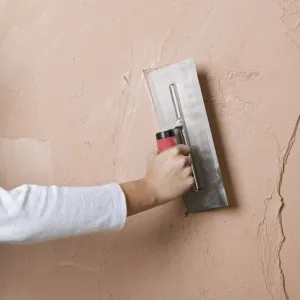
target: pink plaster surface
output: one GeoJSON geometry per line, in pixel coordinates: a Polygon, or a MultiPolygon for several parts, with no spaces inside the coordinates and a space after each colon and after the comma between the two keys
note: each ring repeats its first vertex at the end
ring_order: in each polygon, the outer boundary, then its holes
{"type": "Polygon", "coordinates": [[[155,147],[154,133],[157,129],[157,123],[143,71],[190,58],[196,60],[216,144],[229,194],[238,205],[234,208],[197,214],[184,219],[178,202],[129,219],[125,231],[28,246],[0,246],[0,300],[7,300],[80,300],[120,300],[273,299],[300,299],[299,272],[300,238],[299,234],[300,218],[299,190],[300,140],[298,132],[300,109],[300,5],[298,1],[255,0],[241,1],[237,0],[165,1],[154,0],[100,1],[0,0],[0,184],[7,188],[26,183],[70,185],[92,185],[134,179],[144,175],[148,155],[155,147]]]}

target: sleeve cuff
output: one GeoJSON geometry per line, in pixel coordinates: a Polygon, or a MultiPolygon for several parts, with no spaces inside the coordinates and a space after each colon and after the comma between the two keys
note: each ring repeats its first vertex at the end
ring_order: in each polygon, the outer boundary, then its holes
{"type": "Polygon", "coordinates": [[[116,183],[111,183],[110,185],[112,189],[114,195],[112,198],[113,205],[113,209],[116,213],[116,216],[115,223],[112,227],[112,230],[120,230],[125,226],[127,215],[127,211],[126,198],[124,193],[120,185],[116,183]]]}

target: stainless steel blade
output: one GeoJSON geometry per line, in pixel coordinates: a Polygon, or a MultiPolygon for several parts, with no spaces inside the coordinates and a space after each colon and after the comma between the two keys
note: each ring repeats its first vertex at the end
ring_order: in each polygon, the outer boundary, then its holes
{"type": "Polygon", "coordinates": [[[197,74],[195,62],[190,59],[148,73],[148,82],[157,114],[159,123],[162,130],[172,128],[179,123],[183,126],[185,137],[192,150],[192,159],[195,177],[199,191],[192,190],[186,193],[183,198],[187,207],[187,212],[191,213],[211,209],[228,205],[226,194],[211,132],[197,74]],[[174,100],[174,86],[176,87],[177,99],[178,103],[174,100]]]}

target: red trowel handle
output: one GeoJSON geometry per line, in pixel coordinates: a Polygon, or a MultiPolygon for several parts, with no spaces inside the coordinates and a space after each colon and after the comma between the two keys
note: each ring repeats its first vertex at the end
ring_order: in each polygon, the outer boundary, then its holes
{"type": "Polygon", "coordinates": [[[160,153],[172,147],[177,145],[174,131],[171,129],[172,130],[161,131],[163,132],[158,132],[156,135],[157,145],[158,153],[160,153]]]}

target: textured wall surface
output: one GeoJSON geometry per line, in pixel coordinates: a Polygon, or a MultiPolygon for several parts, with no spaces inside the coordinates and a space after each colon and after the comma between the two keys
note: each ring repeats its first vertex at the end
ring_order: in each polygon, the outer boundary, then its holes
{"type": "Polygon", "coordinates": [[[298,254],[300,250],[299,190],[300,138],[298,134],[300,106],[300,2],[293,0],[227,0],[164,0],[95,1],[0,0],[0,184],[8,189],[23,183],[70,185],[93,185],[138,178],[145,173],[147,156],[155,147],[154,135],[157,123],[143,71],[189,58],[196,59],[208,112],[228,194],[236,206],[231,209],[207,212],[183,218],[181,203],[173,203],[129,219],[125,229],[120,233],[104,234],[28,246],[0,246],[0,300],[75,300],[79,299],[106,300],[259,299],[300,299],[298,254]]]}

